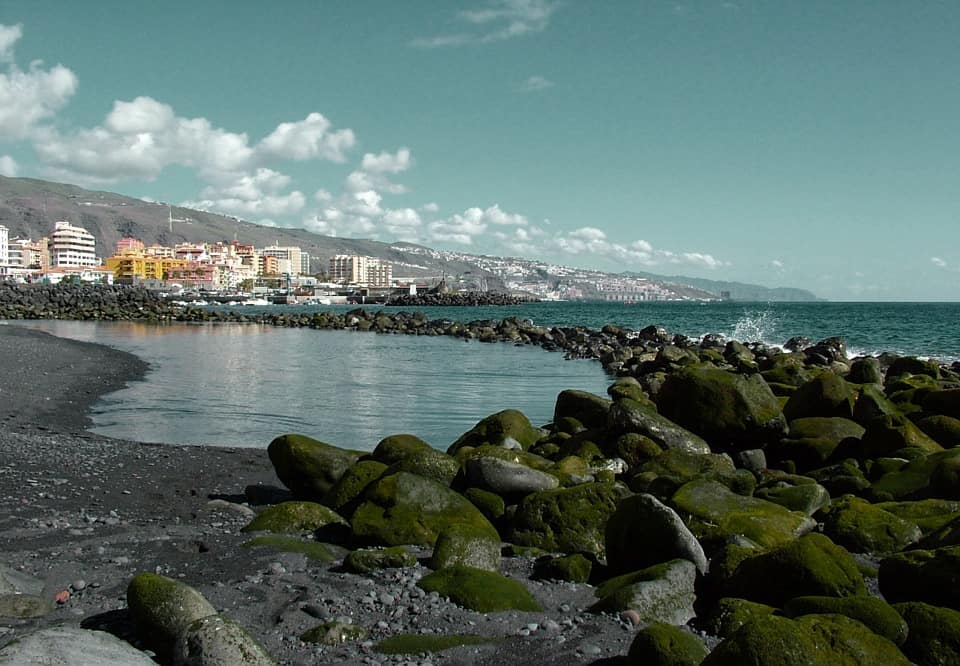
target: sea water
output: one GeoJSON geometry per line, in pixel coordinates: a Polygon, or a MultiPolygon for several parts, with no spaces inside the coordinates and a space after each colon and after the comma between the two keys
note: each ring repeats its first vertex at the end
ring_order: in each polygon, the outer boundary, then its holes
{"type": "MultiPolygon", "coordinates": [[[[564,360],[563,355],[530,346],[465,342],[460,339],[280,328],[239,324],[169,325],[46,321],[26,324],[66,337],[102,343],[136,354],[152,365],[146,379],[108,396],[93,408],[94,432],[139,441],[262,447],[279,434],[298,431],[340,446],[368,450],[385,436],[409,431],[442,450],[483,417],[505,408],[520,409],[537,425],[550,422],[557,392],[570,388],[603,394],[611,379],[594,360],[564,360]]],[[[517,317],[545,326],[588,326],[596,329],[610,323],[638,330],[653,324],[695,338],[711,332],[736,340],[780,345],[795,335],[817,340],[832,336],[844,336],[851,356],[892,352],[953,362],[960,360],[960,303],[643,303],[635,305],[569,302],[528,304],[514,307],[416,308],[430,318],[468,321],[517,317]]],[[[349,310],[356,306],[282,307],[282,311],[349,310]]]]}

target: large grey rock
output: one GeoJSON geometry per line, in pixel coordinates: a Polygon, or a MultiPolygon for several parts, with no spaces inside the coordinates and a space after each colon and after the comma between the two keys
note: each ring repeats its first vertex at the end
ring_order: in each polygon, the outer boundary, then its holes
{"type": "Polygon", "coordinates": [[[596,428],[605,426],[612,400],[588,392],[576,390],[563,390],[557,397],[554,413],[554,423],[565,417],[571,417],[576,419],[587,428],[596,428]]]}
{"type": "Polygon", "coordinates": [[[435,569],[458,565],[491,571],[499,571],[501,560],[501,542],[498,536],[486,530],[478,529],[460,524],[454,524],[440,532],[433,550],[431,566],[435,569]]]}
{"type": "Polygon", "coordinates": [[[527,466],[521,463],[488,456],[477,456],[466,460],[465,469],[467,478],[472,484],[500,495],[527,494],[556,488],[560,485],[556,476],[527,466]]]}
{"type": "Polygon", "coordinates": [[[191,623],[181,635],[174,653],[174,666],[274,666],[275,662],[265,650],[249,633],[233,620],[218,615],[203,618],[191,623]]]}
{"type": "Polygon", "coordinates": [[[278,477],[297,499],[320,502],[349,468],[361,457],[362,453],[346,450],[299,434],[287,434],[275,438],[268,447],[268,454],[278,477]]]}
{"type": "Polygon", "coordinates": [[[24,619],[42,617],[52,612],[54,607],[51,601],[39,595],[27,594],[0,594],[0,617],[19,618],[24,619]]]}
{"type": "Polygon", "coordinates": [[[693,605],[695,600],[694,585],[697,573],[693,563],[684,559],[677,559],[611,579],[598,588],[596,593],[601,599],[590,608],[595,612],[614,612],[632,610],[639,614],[641,622],[662,622],[674,625],[683,625],[695,616],[693,605]]]}
{"type": "Polygon", "coordinates": [[[702,438],[660,414],[651,406],[627,398],[615,402],[610,408],[608,420],[609,429],[617,433],[631,432],[646,436],[664,449],[678,449],[692,453],[705,454],[711,452],[710,447],[702,438]]]}
{"type": "Polygon", "coordinates": [[[0,649],[0,664],[12,666],[40,665],[47,666],[156,666],[156,662],[144,653],[109,633],[66,626],[59,626],[40,630],[21,637],[0,649]]]}
{"type": "Polygon", "coordinates": [[[700,574],[706,574],[708,567],[708,561],[701,545],[676,512],[650,494],[641,494],[623,499],[607,523],[605,534],[607,560],[610,571],[613,575],[634,571],[674,559],[685,559],[693,562],[700,574]]]}
{"type": "Polygon", "coordinates": [[[41,595],[44,585],[43,581],[28,574],[26,574],[4,564],[0,564],[0,594],[22,594],[41,595]]]}

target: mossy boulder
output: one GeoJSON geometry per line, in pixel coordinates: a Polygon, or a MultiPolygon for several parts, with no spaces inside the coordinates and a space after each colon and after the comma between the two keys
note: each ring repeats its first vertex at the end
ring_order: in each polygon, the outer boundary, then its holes
{"type": "Polygon", "coordinates": [[[776,448],[777,458],[794,461],[799,471],[820,467],[830,458],[841,442],[847,439],[860,439],[866,431],[864,427],[850,419],[839,417],[806,417],[795,419],[789,423],[789,435],[781,440],[776,448]]]}
{"type": "Polygon", "coordinates": [[[850,458],[834,464],[808,471],[805,474],[826,488],[832,496],[841,496],[845,494],[855,494],[859,495],[869,492],[871,485],[857,460],[850,458]]]}
{"type": "Polygon", "coordinates": [[[449,486],[460,470],[460,464],[451,456],[433,449],[415,451],[389,467],[387,473],[407,472],[419,475],[449,486]]]}
{"type": "Polygon", "coordinates": [[[900,410],[886,395],[879,387],[871,384],[861,386],[854,408],[852,419],[863,426],[877,418],[900,414],[900,410]]]}
{"type": "MultiPolygon", "coordinates": [[[[736,484],[736,475],[737,471],[731,458],[725,454],[699,454],[679,449],[674,449],[666,451],[642,464],[638,470],[649,482],[649,491],[659,495],[672,495],[680,486],[697,479],[716,480],[731,488],[736,484]]],[[[639,482],[634,490],[641,491],[639,482]]]]}
{"type": "Polygon", "coordinates": [[[762,377],[758,375],[745,376],[714,368],[700,367],[682,369],[670,375],[664,383],[657,397],[657,405],[662,415],[703,438],[715,446],[736,450],[754,447],[758,445],[777,440],[785,434],[787,424],[779,403],[762,377]]]}
{"type": "Polygon", "coordinates": [[[724,585],[725,596],[738,597],[782,608],[788,600],[801,596],[829,596],[840,597],[867,593],[865,583],[856,562],[848,552],[821,534],[811,533],[779,547],[742,561],[724,585]]]}
{"type": "Polygon", "coordinates": [[[887,377],[891,379],[899,377],[905,374],[914,375],[924,375],[933,379],[940,379],[939,364],[933,360],[929,360],[908,356],[902,356],[893,360],[889,366],[887,372],[887,377]]]}
{"type": "Polygon", "coordinates": [[[811,516],[824,507],[830,504],[831,498],[825,487],[815,482],[793,485],[786,483],[759,488],[754,493],[754,497],[780,505],[792,511],[796,511],[811,516]]]}
{"type": "Polygon", "coordinates": [[[906,641],[901,648],[905,655],[918,666],[948,666],[960,663],[960,611],[919,602],[894,603],[894,608],[903,618],[910,629],[906,641]]]}
{"type": "Polygon", "coordinates": [[[708,633],[725,639],[730,636],[746,623],[751,621],[758,617],[773,615],[778,610],[772,606],[734,597],[723,597],[715,603],[705,619],[704,626],[708,633]]]}
{"type": "Polygon", "coordinates": [[[558,394],[554,411],[554,422],[558,422],[565,417],[571,417],[577,419],[586,429],[605,427],[612,400],[588,392],[576,390],[564,390],[558,394]]]}
{"type": "Polygon", "coordinates": [[[198,591],[183,583],[154,573],[141,573],[133,578],[127,586],[126,595],[128,608],[140,635],[148,646],[160,655],[169,656],[177,644],[178,639],[189,626],[196,621],[217,614],[216,610],[198,591]]]}
{"type": "Polygon", "coordinates": [[[790,397],[783,409],[783,413],[789,421],[806,417],[839,417],[852,419],[857,393],[856,387],[832,372],[822,372],[813,379],[798,388],[790,397]]]}
{"type": "Polygon", "coordinates": [[[387,466],[392,465],[401,461],[413,454],[434,449],[426,442],[413,434],[395,434],[381,440],[369,455],[367,459],[379,462],[387,466]]]}
{"type": "Polygon", "coordinates": [[[523,584],[494,572],[463,566],[453,566],[436,571],[421,578],[417,585],[426,592],[436,592],[463,607],[483,613],[510,610],[539,612],[543,609],[523,584]]]}
{"type": "Polygon", "coordinates": [[[461,448],[467,446],[476,447],[484,445],[501,446],[512,449],[516,444],[525,451],[541,438],[542,434],[540,430],[532,425],[527,417],[520,411],[508,409],[489,416],[481,420],[469,431],[465,433],[450,446],[446,453],[452,455],[461,448]]]}
{"type": "Polygon", "coordinates": [[[929,453],[942,451],[943,447],[927,435],[911,421],[902,415],[887,415],[873,420],[869,422],[861,440],[861,445],[864,456],[870,458],[888,456],[908,447],[917,448],[929,453]]]}
{"type": "Polygon", "coordinates": [[[836,543],[855,553],[888,553],[900,550],[920,539],[921,531],[917,525],[875,506],[863,499],[852,496],[844,496],[834,502],[822,512],[823,533],[836,543]]]}
{"type": "Polygon", "coordinates": [[[918,500],[916,501],[896,501],[877,503],[876,506],[905,520],[917,524],[924,534],[933,532],[945,526],[955,519],[960,511],[960,501],[954,500],[931,499],[918,500]]]}
{"type": "Polygon", "coordinates": [[[687,560],[677,559],[610,579],[597,588],[595,593],[599,600],[589,609],[593,612],[617,612],[632,610],[638,612],[641,622],[658,621],[676,625],[683,625],[695,616],[693,605],[695,600],[694,585],[696,578],[696,570],[693,564],[687,560]]]}
{"type": "Polygon", "coordinates": [[[930,454],[913,460],[898,471],[888,473],[873,483],[871,490],[872,497],[878,501],[911,500],[934,498],[953,500],[960,499],[960,481],[957,477],[957,471],[960,464],[960,449],[949,449],[944,451],[930,454]]]}
{"type": "Polygon", "coordinates": [[[645,462],[663,453],[663,449],[658,444],[648,437],[635,433],[625,433],[614,440],[612,444],[606,448],[608,455],[622,459],[632,471],[645,462]]]}
{"type": "Polygon", "coordinates": [[[569,553],[582,553],[602,557],[605,551],[605,529],[607,521],[628,491],[623,485],[615,482],[592,482],[577,486],[534,493],[524,498],[518,506],[511,522],[509,540],[521,546],[533,546],[549,551],[569,553]]]}
{"type": "Polygon", "coordinates": [[[614,401],[626,398],[639,402],[651,402],[648,395],[644,391],[638,380],[633,377],[628,376],[624,377],[620,377],[607,388],[607,393],[614,401]]]}
{"type": "Polygon", "coordinates": [[[647,493],[624,498],[607,521],[605,532],[606,554],[609,572],[614,575],[637,570],[677,558],[686,559],[694,563],[699,573],[706,574],[708,561],[700,544],[674,510],[647,493]]]}
{"type": "Polygon", "coordinates": [[[951,448],[960,446],[960,418],[936,414],[920,418],[916,424],[925,434],[945,448],[951,448]]]}
{"type": "Polygon", "coordinates": [[[585,583],[589,581],[592,570],[592,561],[578,553],[568,555],[560,556],[545,556],[537,559],[534,565],[534,577],[543,580],[557,580],[575,583],[585,583]]]}
{"type": "Polygon", "coordinates": [[[805,366],[802,354],[778,354],[769,358],[760,374],[769,384],[777,384],[796,388],[810,381],[815,375],[805,366]]]}
{"type": "Polygon", "coordinates": [[[937,529],[932,531],[917,542],[916,547],[920,549],[924,549],[928,550],[951,546],[960,546],[960,515],[955,515],[954,519],[937,529]]]}
{"type": "Polygon", "coordinates": [[[263,509],[240,531],[245,532],[265,531],[280,534],[299,534],[316,531],[338,525],[347,527],[348,523],[332,509],[318,503],[303,501],[289,501],[263,509]]]}
{"type": "Polygon", "coordinates": [[[488,529],[462,524],[454,524],[443,529],[438,535],[431,558],[431,568],[438,569],[456,565],[460,565],[492,571],[499,571],[501,556],[501,542],[499,536],[492,534],[488,529]]]}
{"type": "Polygon", "coordinates": [[[300,434],[287,434],[275,438],[268,447],[268,455],[279,479],[298,499],[320,502],[340,478],[362,456],[360,452],[346,450],[300,434]]]}
{"type": "Polygon", "coordinates": [[[351,552],[344,559],[344,568],[352,573],[365,574],[382,569],[411,567],[417,565],[417,558],[412,552],[400,545],[386,548],[359,549],[351,552]]]}
{"type": "Polygon", "coordinates": [[[960,545],[930,550],[916,550],[898,553],[882,560],[880,564],[878,578],[881,594],[892,603],[906,601],[920,601],[931,604],[960,610],[960,545]]]}
{"type": "Polygon", "coordinates": [[[876,597],[865,595],[842,597],[820,596],[807,596],[794,598],[787,602],[783,610],[785,616],[793,618],[810,614],[839,614],[861,622],[875,633],[899,645],[907,639],[908,627],[902,616],[888,603],[876,597]]]}
{"type": "Polygon", "coordinates": [[[492,524],[497,524],[505,514],[506,506],[503,498],[492,492],[479,488],[473,487],[465,490],[463,494],[472,504],[474,504],[492,524]]]}
{"type": "Polygon", "coordinates": [[[199,619],[191,623],[182,633],[175,649],[174,663],[179,664],[225,665],[248,666],[273,666],[275,662],[263,647],[240,625],[232,619],[217,615],[199,619]]]}
{"type": "Polygon", "coordinates": [[[625,663],[638,666],[698,666],[709,652],[702,640],[684,628],[660,622],[653,622],[637,632],[631,644],[625,663]]]}
{"type": "Polygon", "coordinates": [[[884,377],[879,360],[873,357],[862,357],[854,360],[850,365],[850,370],[846,378],[849,382],[857,384],[865,384],[882,385],[884,377]]]}
{"type": "Polygon", "coordinates": [[[808,615],[795,620],[775,616],[759,617],[746,623],[731,636],[719,644],[703,662],[703,666],[762,666],[768,664],[783,666],[835,666],[839,664],[883,664],[887,666],[909,666],[909,661],[892,642],[873,633],[861,623],[841,615],[808,615]]]}
{"type": "Polygon", "coordinates": [[[709,445],[702,438],[660,414],[652,403],[643,403],[629,399],[615,401],[609,412],[608,431],[618,436],[627,433],[635,433],[647,437],[663,449],[678,449],[697,454],[711,453],[709,445]]]}
{"type": "Polygon", "coordinates": [[[334,647],[353,641],[363,640],[367,635],[367,631],[361,626],[341,621],[332,621],[320,624],[306,631],[300,636],[300,640],[304,642],[324,645],[334,647]]]}
{"type": "Polygon", "coordinates": [[[361,460],[349,467],[324,497],[322,503],[330,507],[348,519],[368,486],[383,475],[388,469],[387,464],[374,460],[361,460]]]}
{"type": "Polygon", "coordinates": [[[373,545],[395,545],[412,544],[433,546],[440,532],[451,525],[461,523],[489,532],[493,538],[497,533],[491,524],[470,501],[441,483],[408,472],[400,472],[383,477],[370,485],[364,495],[364,501],[358,506],[351,519],[353,534],[358,543],[373,545]]]}
{"type": "Polygon", "coordinates": [[[684,519],[691,531],[702,543],[706,540],[715,546],[736,535],[742,535],[764,547],[773,547],[793,541],[796,537],[811,530],[816,524],[809,516],[760,499],[738,495],[716,481],[699,480],[683,485],[672,497],[670,503],[684,519]]]}

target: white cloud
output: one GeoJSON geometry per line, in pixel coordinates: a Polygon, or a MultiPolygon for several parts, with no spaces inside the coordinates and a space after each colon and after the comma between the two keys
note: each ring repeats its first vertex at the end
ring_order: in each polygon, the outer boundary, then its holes
{"type": "Polygon", "coordinates": [[[428,226],[428,239],[432,241],[451,242],[466,245],[472,245],[475,239],[485,233],[491,225],[500,226],[525,226],[529,221],[522,215],[505,212],[496,205],[484,209],[474,207],[468,208],[461,214],[455,214],[446,219],[433,221],[428,226]]]}
{"type": "Polygon", "coordinates": [[[281,123],[273,132],[262,140],[256,148],[265,156],[303,161],[311,159],[320,158],[335,162],[344,162],[348,151],[355,145],[355,134],[349,129],[330,132],[331,124],[321,113],[311,113],[302,121],[281,123]]]}
{"type": "Polygon", "coordinates": [[[534,75],[525,80],[520,86],[521,92],[536,92],[548,89],[554,87],[555,84],[550,80],[542,76],[534,75]]]}
{"type": "Polygon", "coordinates": [[[777,269],[781,269],[784,267],[784,263],[778,259],[774,259],[770,262],[773,267],[777,269]]]}
{"type": "Polygon", "coordinates": [[[367,172],[378,173],[399,173],[408,170],[413,164],[410,150],[405,147],[401,147],[396,153],[382,152],[378,154],[368,153],[364,155],[361,165],[361,169],[367,172]]]}
{"type": "Polygon", "coordinates": [[[931,263],[938,267],[943,268],[947,267],[947,262],[943,259],[939,257],[931,257],[930,260],[931,263]]]}
{"type": "Polygon", "coordinates": [[[422,205],[420,208],[421,211],[429,213],[435,213],[439,211],[439,205],[434,202],[429,202],[422,205]]]}
{"type": "Polygon", "coordinates": [[[579,239],[585,241],[597,241],[606,239],[606,234],[602,230],[591,227],[582,227],[569,233],[568,236],[573,239],[579,239]]]}
{"type": "Polygon", "coordinates": [[[385,174],[393,174],[400,173],[409,169],[413,166],[414,162],[409,149],[404,147],[399,149],[396,153],[382,152],[378,154],[366,153],[362,160],[360,170],[353,171],[348,175],[344,187],[349,192],[358,192],[370,190],[376,190],[396,194],[406,193],[407,188],[388,179],[385,174]]]}
{"type": "Polygon", "coordinates": [[[105,119],[104,126],[111,132],[123,134],[154,133],[165,131],[175,123],[175,115],[172,107],[145,96],[140,96],[129,102],[118,100],[114,102],[114,107],[105,119]]]}
{"type": "Polygon", "coordinates": [[[638,240],[625,244],[610,241],[603,230],[593,227],[582,227],[569,232],[555,235],[543,242],[541,250],[549,252],[558,252],[575,256],[593,256],[597,258],[614,261],[628,268],[635,265],[648,267],[667,264],[680,264],[712,269],[719,268],[728,264],[708,254],[699,252],[677,252],[655,248],[647,240],[638,240]]]}
{"type": "Polygon", "coordinates": [[[0,62],[13,62],[14,58],[14,45],[22,36],[22,24],[10,25],[0,24],[0,62]]]}
{"type": "Polygon", "coordinates": [[[467,24],[469,30],[426,38],[417,39],[410,43],[414,46],[424,48],[436,48],[488,43],[506,40],[530,34],[541,32],[547,28],[551,17],[558,7],[557,3],[547,0],[491,0],[481,8],[461,11],[456,15],[459,22],[467,24]]]}
{"type": "Polygon", "coordinates": [[[16,177],[19,171],[19,167],[15,159],[8,155],[2,155],[0,158],[0,175],[8,177],[16,177]]]}
{"type": "Polygon", "coordinates": [[[286,175],[267,168],[258,168],[252,173],[240,173],[230,176],[218,174],[218,183],[204,188],[200,200],[182,202],[183,206],[207,211],[239,216],[256,220],[260,223],[272,222],[271,217],[287,217],[301,213],[306,203],[306,197],[298,189],[288,193],[281,193],[290,185],[291,179],[286,175]]]}
{"type": "Polygon", "coordinates": [[[57,65],[48,70],[43,69],[42,63],[36,60],[26,72],[10,64],[6,73],[0,73],[0,140],[7,139],[16,140],[26,138],[30,136],[38,122],[51,117],[68,102],[76,90],[78,83],[77,78],[68,68],[57,65]]]}

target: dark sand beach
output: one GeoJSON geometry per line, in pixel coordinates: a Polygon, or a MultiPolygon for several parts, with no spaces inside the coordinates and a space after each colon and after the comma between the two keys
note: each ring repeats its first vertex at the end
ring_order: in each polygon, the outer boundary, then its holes
{"type": "MultiPolygon", "coordinates": [[[[422,563],[431,553],[420,549],[421,565],[363,576],[341,572],[338,561],[318,563],[298,554],[241,546],[250,536],[239,532],[259,506],[289,498],[275,475],[265,450],[178,446],[118,441],[85,432],[86,410],[101,396],[143,376],[147,366],[133,355],[101,346],[61,339],[20,326],[0,325],[0,419],[0,503],[0,562],[43,582],[43,596],[62,599],[49,614],[38,618],[0,618],[0,646],[37,629],[61,624],[106,630],[141,646],[126,608],[125,587],[138,572],[155,572],[183,581],[199,590],[219,611],[239,621],[280,664],[337,663],[589,663],[625,654],[633,631],[616,617],[584,613],[593,599],[591,586],[529,581],[531,560],[504,557],[504,573],[523,579],[545,610],[537,613],[515,611],[485,614],[464,610],[445,600],[424,595],[415,582],[429,571],[422,563]],[[375,641],[402,632],[470,633],[500,638],[498,643],[458,648],[428,655],[385,656],[373,651],[375,641]],[[303,643],[298,636],[323,620],[351,621],[367,630],[367,638],[335,648],[303,643]]],[[[330,548],[340,559],[347,551],[330,548]]]]}

